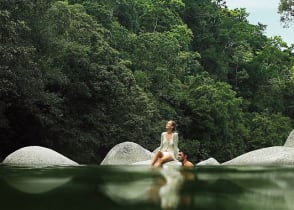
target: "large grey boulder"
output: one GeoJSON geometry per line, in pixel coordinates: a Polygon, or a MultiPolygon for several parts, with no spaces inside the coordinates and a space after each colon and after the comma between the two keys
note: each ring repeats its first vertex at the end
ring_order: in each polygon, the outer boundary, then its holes
{"type": "Polygon", "coordinates": [[[211,165],[220,165],[220,164],[216,159],[212,158],[208,158],[208,159],[202,161],[196,164],[198,166],[203,166],[206,165],[204,166],[211,165]]]}
{"type": "Polygon", "coordinates": [[[141,146],[133,142],[125,142],[118,144],[111,149],[101,163],[101,165],[128,165],[141,161],[150,160],[152,156],[152,153],[141,146]]]}
{"type": "Polygon", "coordinates": [[[64,165],[77,165],[79,164],[55,151],[44,147],[36,146],[28,146],[17,150],[9,155],[4,159],[2,163],[8,165],[29,166],[45,166],[64,165]]]}
{"type": "Polygon", "coordinates": [[[294,149],[294,130],[292,130],[287,139],[284,145],[284,146],[289,147],[293,147],[294,149]]]}
{"type": "Polygon", "coordinates": [[[269,147],[256,150],[246,153],[231,160],[223,163],[222,165],[294,165],[294,148],[281,146],[276,146],[272,147],[269,147]]]}

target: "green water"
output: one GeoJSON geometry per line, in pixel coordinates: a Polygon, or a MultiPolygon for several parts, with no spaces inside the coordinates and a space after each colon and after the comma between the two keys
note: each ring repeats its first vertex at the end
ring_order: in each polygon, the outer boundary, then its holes
{"type": "Polygon", "coordinates": [[[135,166],[88,166],[70,167],[56,167],[36,168],[12,167],[0,165],[0,210],[7,210],[76,210],[121,210],[189,209],[201,209],[210,210],[214,209],[239,210],[267,210],[271,209],[275,210],[294,209],[294,167],[225,167],[221,166],[207,167],[196,167],[192,169],[175,168],[159,169],[150,169],[149,167],[135,166]]]}

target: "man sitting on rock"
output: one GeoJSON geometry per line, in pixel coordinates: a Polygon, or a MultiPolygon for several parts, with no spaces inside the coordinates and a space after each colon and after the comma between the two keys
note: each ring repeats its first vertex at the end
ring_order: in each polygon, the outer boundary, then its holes
{"type": "Polygon", "coordinates": [[[189,161],[188,158],[188,154],[181,151],[178,153],[178,159],[182,164],[182,166],[187,167],[192,167],[195,165],[189,161]]]}

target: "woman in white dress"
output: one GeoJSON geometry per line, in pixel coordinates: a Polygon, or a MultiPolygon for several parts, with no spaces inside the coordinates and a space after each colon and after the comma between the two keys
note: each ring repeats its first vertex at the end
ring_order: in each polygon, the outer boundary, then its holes
{"type": "Polygon", "coordinates": [[[171,120],[166,123],[166,132],[161,133],[161,142],[160,146],[159,151],[156,152],[151,160],[151,166],[156,167],[161,167],[163,163],[174,160],[177,160],[177,155],[179,151],[178,144],[178,134],[179,133],[175,132],[176,125],[174,121],[171,120]]]}

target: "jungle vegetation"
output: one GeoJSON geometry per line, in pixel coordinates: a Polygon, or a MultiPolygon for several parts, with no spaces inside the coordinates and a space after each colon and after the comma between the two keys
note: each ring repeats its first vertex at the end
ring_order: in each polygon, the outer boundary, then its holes
{"type": "MultiPolygon", "coordinates": [[[[190,153],[191,161],[195,162],[213,157],[222,162],[249,151],[264,147],[282,145],[293,127],[294,113],[294,66],[293,45],[289,46],[279,36],[268,38],[265,34],[266,25],[252,25],[247,21],[248,14],[245,9],[228,9],[225,2],[221,0],[35,0],[0,0],[0,160],[10,153],[23,146],[36,145],[48,147],[80,163],[99,163],[113,146],[121,142],[130,141],[137,143],[151,151],[160,145],[160,132],[165,131],[165,122],[170,119],[176,120],[180,139],[180,149],[190,153]]],[[[280,11],[287,11],[284,3],[280,11]]]]}

